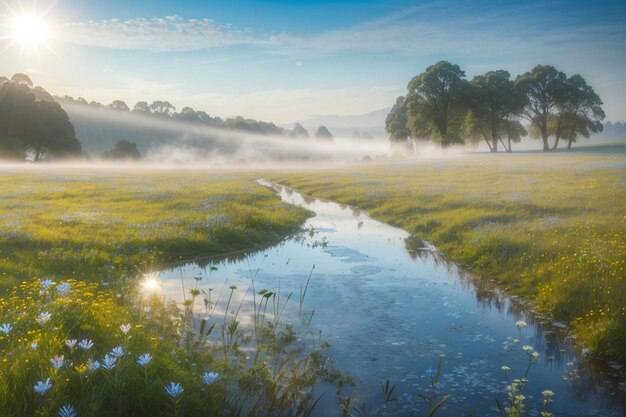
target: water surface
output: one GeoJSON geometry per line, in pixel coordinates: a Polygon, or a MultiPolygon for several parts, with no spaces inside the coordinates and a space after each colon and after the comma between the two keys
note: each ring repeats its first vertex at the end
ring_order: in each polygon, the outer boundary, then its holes
{"type": "MultiPolygon", "coordinates": [[[[397,383],[396,394],[401,401],[395,415],[424,414],[425,407],[415,394],[426,390],[430,380],[425,371],[437,365],[441,355],[445,355],[441,391],[453,396],[439,415],[461,416],[472,410],[477,416],[498,416],[495,399],[505,400],[506,379],[501,367],[505,365],[511,368],[509,379],[523,376],[530,358],[520,347],[528,345],[541,355],[528,372],[529,384],[525,393],[529,415],[538,415],[541,410],[542,390],[549,389],[556,393],[550,409],[556,416],[626,416],[626,387],[623,372],[618,364],[605,364],[583,356],[565,331],[563,324],[535,317],[523,304],[500,293],[485,281],[476,279],[446,261],[429,244],[414,239],[405,231],[374,220],[358,209],[304,196],[288,188],[263,182],[276,190],[284,202],[306,208],[316,214],[303,225],[308,232],[270,248],[234,258],[186,264],[163,272],[164,294],[181,301],[196,284],[195,276],[202,276],[199,289],[213,288],[213,297],[221,293],[222,309],[231,285],[236,285],[234,300],[250,297],[250,285],[253,277],[256,290],[280,291],[284,301],[291,292],[292,298],[283,318],[294,323],[301,323],[298,298],[315,264],[303,306],[305,317],[312,317],[308,330],[321,333],[321,339],[331,343],[330,355],[337,366],[357,379],[358,385],[351,391],[354,397],[376,406],[381,398],[380,384],[387,379],[397,383]],[[524,320],[529,325],[521,329],[516,328],[517,320],[524,320]]],[[[321,386],[321,390],[329,390],[317,410],[319,416],[341,415],[334,392],[329,387],[321,386]]],[[[244,325],[251,309],[244,305],[240,318],[244,325]]],[[[200,316],[205,309],[200,300],[194,307],[200,316]]]]}

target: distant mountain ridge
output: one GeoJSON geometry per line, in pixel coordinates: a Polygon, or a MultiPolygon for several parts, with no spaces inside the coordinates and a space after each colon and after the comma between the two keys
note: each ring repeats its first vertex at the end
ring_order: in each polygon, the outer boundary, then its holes
{"type": "Polygon", "coordinates": [[[391,108],[391,107],[381,109],[362,114],[340,116],[332,114],[328,115],[318,115],[307,119],[296,121],[293,123],[281,125],[284,127],[292,127],[294,123],[299,123],[310,131],[322,125],[327,127],[336,136],[346,136],[351,137],[353,132],[358,131],[362,133],[366,132],[377,138],[388,138],[384,128],[385,124],[385,120],[391,108]]]}

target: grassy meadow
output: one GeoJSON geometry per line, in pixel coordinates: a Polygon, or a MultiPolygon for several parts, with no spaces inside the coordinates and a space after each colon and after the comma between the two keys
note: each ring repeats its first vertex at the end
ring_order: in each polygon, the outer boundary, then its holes
{"type": "Polygon", "coordinates": [[[278,242],[284,236],[297,230],[308,215],[305,211],[284,204],[269,190],[255,184],[253,176],[220,172],[155,171],[134,169],[129,171],[106,169],[85,174],[79,169],[47,169],[0,169],[0,288],[8,288],[23,280],[52,277],[77,279],[97,282],[122,278],[157,269],[168,263],[196,257],[230,252],[278,242]]]}
{"type": "MultiPolygon", "coordinates": [[[[204,416],[247,415],[252,416],[307,415],[314,406],[313,385],[328,372],[322,366],[324,346],[301,347],[292,328],[275,319],[246,330],[239,325],[236,311],[212,301],[207,308],[225,312],[208,316],[194,329],[190,302],[182,307],[167,303],[144,284],[142,273],[160,269],[169,263],[202,255],[220,254],[269,245],[298,230],[310,213],[284,204],[273,192],[256,184],[252,175],[206,172],[96,169],[87,174],[78,169],[46,167],[4,168],[0,173],[0,253],[1,293],[0,302],[0,416],[204,416]]],[[[258,298],[284,309],[272,292],[258,298]]]]}
{"type": "Polygon", "coordinates": [[[306,172],[276,172],[268,178],[308,194],[355,206],[365,210],[373,217],[409,231],[412,235],[433,243],[444,256],[485,279],[493,280],[511,294],[524,297],[542,312],[571,325],[574,333],[594,353],[615,359],[626,360],[626,208],[626,154],[578,152],[574,153],[453,156],[400,163],[375,163],[306,172]]]}

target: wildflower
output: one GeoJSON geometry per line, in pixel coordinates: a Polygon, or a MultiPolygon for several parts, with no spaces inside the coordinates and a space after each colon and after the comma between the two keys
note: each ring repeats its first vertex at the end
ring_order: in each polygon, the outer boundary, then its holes
{"type": "Polygon", "coordinates": [[[152,357],[149,353],[148,353],[141,355],[137,360],[137,362],[140,366],[145,367],[146,367],[149,362],[151,361],[152,357]]]}
{"type": "Polygon", "coordinates": [[[126,335],[132,327],[131,324],[122,324],[120,327],[120,329],[124,335],[126,335]]]}
{"type": "Polygon", "coordinates": [[[541,356],[540,355],[538,352],[532,352],[532,355],[531,353],[532,358],[536,360],[537,359],[541,356]]]}
{"type": "Polygon", "coordinates": [[[501,367],[502,371],[504,371],[506,373],[512,370],[511,369],[509,366],[504,365],[502,366],[501,367]]]}
{"type": "Polygon", "coordinates": [[[145,306],[143,310],[144,310],[145,313],[150,313],[151,311],[151,307],[149,306],[145,306]]]}
{"type": "Polygon", "coordinates": [[[44,279],[46,280],[41,280],[40,283],[42,287],[43,290],[46,291],[50,288],[53,283],[53,281],[49,279],[44,279]]]}
{"type": "Polygon", "coordinates": [[[436,372],[436,370],[435,370],[431,367],[430,367],[426,370],[425,374],[431,377],[435,376],[436,372]]]}
{"type": "Polygon", "coordinates": [[[173,399],[174,399],[184,392],[184,389],[181,384],[175,382],[171,382],[163,388],[165,389],[165,390],[168,395],[173,399]]]}
{"type": "Polygon", "coordinates": [[[65,340],[65,345],[71,350],[73,350],[75,347],[77,343],[77,340],[75,339],[65,340]]]}
{"type": "Polygon", "coordinates": [[[525,351],[527,352],[531,352],[535,349],[529,345],[525,345],[521,348],[525,351]]]}
{"type": "Polygon", "coordinates": [[[102,362],[102,366],[106,369],[110,371],[111,370],[115,367],[117,358],[116,356],[109,356],[107,353],[104,358],[102,362]]]}
{"type": "Polygon", "coordinates": [[[113,356],[117,358],[123,356],[124,352],[123,348],[120,346],[116,346],[118,347],[113,348],[111,352],[112,356],[113,356]]]}
{"type": "Polygon", "coordinates": [[[553,402],[554,392],[551,390],[545,390],[541,393],[544,397],[544,404],[549,404],[553,402]]]}
{"type": "Polygon", "coordinates": [[[59,355],[61,356],[55,356],[54,358],[50,359],[50,361],[53,367],[58,370],[64,366],[64,355],[59,355]]]}
{"type": "Polygon", "coordinates": [[[518,320],[516,323],[516,327],[520,328],[519,329],[523,328],[527,326],[527,324],[526,322],[522,320],[518,320]]]}
{"type": "Polygon", "coordinates": [[[205,372],[203,376],[202,377],[202,382],[207,385],[210,385],[217,380],[219,374],[216,372],[205,372]]]}
{"type": "Polygon", "coordinates": [[[69,283],[65,282],[62,283],[57,285],[56,289],[60,297],[64,297],[69,294],[71,287],[71,286],[69,283]]]}
{"type": "Polygon", "coordinates": [[[80,349],[89,350],[94,345],[92,341],[88,339],[82,339],[78,344],[78,346],[80,349]]]}
{"type": "Polygon", "coordinates": [[[31,344],[31,348],[32,350],[36,350],[38,346],[38,343],[36,342],[32,342],[31,344]]]}
{"type": "Polygon", "coordinates": [[[38,394],[43,395],[52,387],[52,382],[51,384],[50,378],[47,378],[45,382],[40,380],[37,383],[34,387],[34,389],[38,394]]]}
{"type": "Polygon", "coordinates": [[[58,413],[59,417],[76,417],[76,412],[74,408],[70,405],[65,405],[61,407],[60,407],[58,411],[58,413]]]}
{"type": "Polygon", "coordinates": [[[13,328],[11,324],[7,323],[5,323],[1,326],[0,327],[0,333],[2,333],[6,335],[8,335],[12,329],[13,328]]]}
{"type": "Polygon", "coordinates": [[[514,338],[513,341],[513,343],[517,344],[520,343],[520,339],[518,338],[514,338]]]}
{"type": "Polygon", "coordinates": [[[40,313],[36,320],[40,325],[44,325],[46,323],[51,319],[51,315],[48,311],[40,313]]]}
{"type": "Polygon", "coordinates": [[[87,368],[90,372],[94,372],[100,368],[101,366],[100,362],[96,360],[89,359],[87,362],[87,368]]]}

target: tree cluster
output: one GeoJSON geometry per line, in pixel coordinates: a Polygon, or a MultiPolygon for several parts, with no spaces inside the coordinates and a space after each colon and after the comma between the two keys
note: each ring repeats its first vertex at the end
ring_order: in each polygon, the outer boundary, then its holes
{"type": "Polygon", "coordinates": [[[82,150],[80,142],[77,140],[74,129],[66,113],[50,94],[40,87],[35,87],[29,77],[24,74],[16,74],[10,79],[0,76],[0,156],[4,158],[22,160],[28,158],[37,161],[47,158],[55,158],[77,156],[81,155],[82,150]]]}
{"type": "Polygon", "coordinates": [[[444,61],[440,61],[412,79],[408,84],[406,96],[398,97],[386,120],[386,130],[389,134],[392,146],[412,149],[413,140],[433,140],[444,148],[456,144],[485,142],[492,153],[497,151],[500,143],[506,151],[512,151],[512,143],[520,141],[523,136],[541,139],[544,151],[557,148],[561,140],[567,141],[568,149],[580,136],[588,138],[593,133],[602,131],[603,127],[601,122],[605,116],[600,98],[579,74],[570,77],[550,65],[539,65],[513,80],[508,72],[503,70],[490,71],[467,80],[464,71],[457,65],[444,61]],[[521,121],[527,122],[526,128],[521,121]]]}

